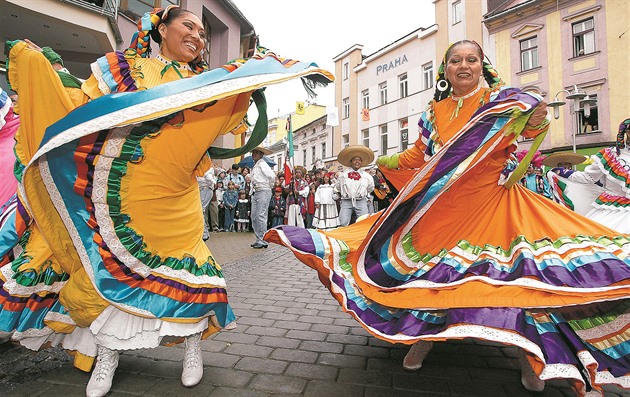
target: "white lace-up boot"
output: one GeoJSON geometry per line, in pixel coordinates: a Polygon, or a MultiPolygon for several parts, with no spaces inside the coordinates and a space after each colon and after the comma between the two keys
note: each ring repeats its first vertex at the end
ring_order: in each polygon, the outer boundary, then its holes
{"type": "Polygon", "coordinates": [[[519,349],[518,357],[521,370],[521,381],[523,385],[528,391],[537,392],[542,392],[545,386],[545,382],[538,377],[535,373],[528,360],[525,352],[521,349],[519,349]]]}
{"type": "Polygon", "coordinates": [[[203,374],[203,362],[200,343],[201,339],[201,333],[198,333],[185,338],[185,350],[183,362],[183,370],[181,378],[182,384],[186,387],[193,387],[199,383],[203,374]]]}
{"type": "Polygon", "coordinates": [[[99,345],[98,348],[98,352],[97,361],[86,389],[86,393],[87,397],[102,397],[108,393],[112,385],[113,376],[118,365],[119,353],[99,345]]]}
{"type": "Polygon", "coordinates": [[[419,341],[413,344],[405,357],[403,361],[403,369],[410,371],[415,371],[421,368],[424,360],[431,349],[434,343],[430,341],[419,341]]]}

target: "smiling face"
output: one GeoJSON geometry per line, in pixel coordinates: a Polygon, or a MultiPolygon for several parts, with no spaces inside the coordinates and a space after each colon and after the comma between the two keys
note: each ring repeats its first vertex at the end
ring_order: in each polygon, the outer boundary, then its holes
{"type": "Polygon", "coordinates": [[[362,167],[362,158],[358,156],[356,156],[351,159],[351,166],[355,171],[362,167]]]}
{"type": "Polygon", "coordinates": [[[162,41],[160,48],[162,54],[168,58],[180,62],[187,63],[196,59],[199,55],[204,47],[205,41],[205,32],[201,20],[194,14],[190,12],[184,12],[176,16],[173,16],[158,26],[158,28],[162,41]]]}
{"type": "Polygon", "coordinates": [[[482,55],[479,48],[474,43],[462,43],[453,46],[448,52],[446,63],[445,77],[451,84],[453,88],[453,94],[459,96],[467,94],[476,89],[479,83],[482,72],[482,55]]]}

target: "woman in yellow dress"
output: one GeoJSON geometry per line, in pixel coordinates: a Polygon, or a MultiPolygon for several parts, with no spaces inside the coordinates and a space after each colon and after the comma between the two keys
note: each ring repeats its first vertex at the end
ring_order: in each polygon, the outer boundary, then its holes
{"type": "Polygon", "coordinates": [[[545,379],[566,378],[578,394],[601,393],[606,383],[630,388],[630,298],[630,243],[629,238],[573,212],[517,184],[550,123],[544,102],[540,96],[503,85],[477,43],[465,40],[449,47],[440,68],[435,97],[419,120],[420,137],[414,146],[399,154],[378,158],[377,163],[399,193],[388,209],[347,227],[325,232],[283,226],[267,231],[266,240],[289,246],[300,260],[318,271],[322,282],[343,307],[370,333],[389,342],[413,344],[402,365],[409,370],[419,370],[434,340],[474,338],[520,347],[523,385],[530,390],[543,390],[545,379]],[[530,155],[518,166],[512,157],[519,135],[535,139],[530,155]],[[482,75],[489,87],[482,86],[482,75]]]}
{"type": "Polygon", "coordinates": [[[96,355],[97,361],[86,391],[89,396],[104,396],[110,389],[120,350],[156,347],[160,344],[186,342],[181,383],[189,388],[199,382],[204,371],[199,340],[235,322],[222,272],[203,240],[203,219],[196,177],[204,174],[211,165],[210,156],[221,158],[244,154],[262,141],[267,122],[261,87],[299,77],[309,89],[332,80],[331,75],[313,65],[279,57],[270,52],[258,52],[248,60],[237,60],[219,69],[207,70],[200,56],[206,38],[202,22],[196,15],[177,6],[144,14],[130,50],[106,54],[92,65],[92,76],[83,83],[62,70],[61,60],[26,40],[8,43],[8,80],[20,97],[22,123],[15,150],[22,169],[14,231],[24,252],[12,259],[7,253],[7,247],[0,246],[2,261],[0,280],[0,331],[14,332],[13,339],[34,350],[46,344],[59,345],[75,353],[75,366],[89,372],[96,355]],[[221,134],[244,132],[247,126],[245,115],[253,99],[259,109],[259,118],[251,140],[241,148],[232,150],[210,147],[221,134]],[[161,45],[159,55],[147,57],[151,37],[161,45]]]}

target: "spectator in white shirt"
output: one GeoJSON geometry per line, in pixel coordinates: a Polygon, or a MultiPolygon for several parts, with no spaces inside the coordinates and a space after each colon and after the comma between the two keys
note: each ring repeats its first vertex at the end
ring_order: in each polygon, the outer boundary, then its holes
{"type": "Polygon", "coordinates": [[[252,227],[256,237],[256,241],[251,246],[256,249],[267,247],[267,243],[262,239],[267,229],[268,208],[272,193],[272,189],[276,178],[275,174],[264,159],[264,155],[271,154],[271,151],[263,147],[259,146],[252,150],[252,157],[255,163],[252,169],[251,176],[252,193],[251,200],[251,213],[252,227]]]}

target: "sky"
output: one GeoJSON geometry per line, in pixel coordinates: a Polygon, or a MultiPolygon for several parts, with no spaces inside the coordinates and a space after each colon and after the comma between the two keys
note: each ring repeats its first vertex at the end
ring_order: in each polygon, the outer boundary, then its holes
{"type": "MultiPolygon", "coordinates": [[[[395,0],[385,1],[363,0],[317,0],[309,2],[296,0],[231,0],[253,26],[260,39],[260,44],[283,57],[316,63],[334,74],[334,63],[332,59],[357,43],[363,46],[363,55],[369,55],[402,37],[421,27],[428,27],[434,24],[434,6],[432,0],[395,0]]],[[[296,102],[309,99],[300,81],[292,81],[267,88],[265,92],[267,97],[269,118],[285,116],[294,111],[296,102]]],[[[334,85],[330,84],[327,88],[320,88],[316,91],[318,96],[313,102],[322,105],[334,105],[334,85]]]]}

